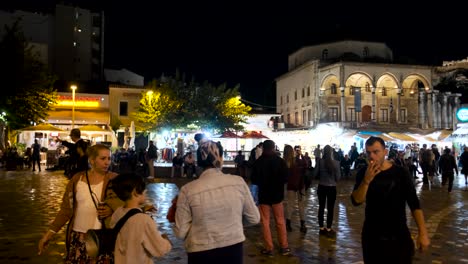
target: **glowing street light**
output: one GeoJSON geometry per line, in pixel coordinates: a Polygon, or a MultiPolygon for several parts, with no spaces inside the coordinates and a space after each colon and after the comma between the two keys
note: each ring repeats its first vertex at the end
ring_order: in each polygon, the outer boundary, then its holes
{"type": "Polygon", "coordinates": [[[72,108],[72,129],[74,128],[75,118],[75,91],[77,88],[77,86],[75,85],[71,85],[70,87],[72,90],[72,102],[73,100],[72,108]]]}

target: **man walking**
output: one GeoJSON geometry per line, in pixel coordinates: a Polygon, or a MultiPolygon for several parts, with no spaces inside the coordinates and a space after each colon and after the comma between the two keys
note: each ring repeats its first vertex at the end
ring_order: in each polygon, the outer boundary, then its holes
{"type": "Polygon", "coordinates": [[[276,154],[275,149],[275,143],[271,140],[267,140],[263,142],[263,151],[261,156],[253,164],[251,177],[252,183],[258,186],[258,194],[260,214],[265,247],[260,253],[266,255],[273,256],[273,243],[270,228],[270,211],[273,210],[273,214],[276,224],[277,233],[280,246],[280,253],[283,255],[290,255],[291,251],[288,245],[283,205],[284,193],[284,186],[287,180],[288,169],[285,161],[276,154]]]}
{"type": "Polygon", "coordinates": [[[417,243],[420,250],[426,250],[430,243],[425,224],[424,216],[411,178],[407,170],[385,159],[388,151],[385,147],[385,143],[380,137],[371,137],[365,142],[365,147],[369,160],[369,165],[359,171],[356,177],[356,183],[351,196],[353,205],[359,205],[366,202],[365,217],[362,233],[362,243],[364,263],[412,263],[412,257],[414,253],[414,245],[407,225],[406,214],[406,204],[408,204],[419,231],[417,243]]]}
{"type": "Polygon", "coordinates": [[[152,140],[150,140],[147,152],[147,160],[149,171],[149,175],[148,179],[152,179],[155,177],[154,162],[156,158],[157,160],[157,148],[152,140]]]}
{"type": "Polygon", "coordinates": [[[448,179],[448,192],[452,192],[451,191],[453,187],[454,175],[454,169],[456,172],[458,176],[458,169],[454,156],[450,155],[451,150],[449,148],[445,148],[443,152],[444,154],[440,156],[439,163],[439,169],[441,173],[442,177],[442,186],[446,186],[445,185],[448,179]]]}

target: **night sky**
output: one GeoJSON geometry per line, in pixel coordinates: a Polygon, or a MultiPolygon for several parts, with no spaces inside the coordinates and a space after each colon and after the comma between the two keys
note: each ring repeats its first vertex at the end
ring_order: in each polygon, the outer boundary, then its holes
{"type": "MultiPolygon", "coordinates": [[[[354,3],[345,4],[334,1],[318,4],[314,1],[283,1],[276,3],[269,1],[111,1],[64,1],[68,3],[75,3],[84,8],[104,10],[106,19],[105,38],[105,67],[115,69],[126,68],[145,77],[146,82],[164,73],[171,76],[176,69],[199,82],[206,80],[216,85],[226,82],[231,87],[239,83],[243,99],[266,105],[273,105],[274,79],[287,72],[287,55],[303,46],[338,40],[361,40],[385,42],[393,50],[395,59],[420,64],[441,65],[443,60],[458,60],[468,57],[468,44],[466,15],[463,7],[446,1],[432,4],[426,1],[419,4],[408,4],[411,1],[373,2],[349,1],[354,3]]],[[[17,0],[11,3],[2,0],[0,8],[14,8],[44,10],[54,6],[55,1],[27,0],[17,0]]]]}

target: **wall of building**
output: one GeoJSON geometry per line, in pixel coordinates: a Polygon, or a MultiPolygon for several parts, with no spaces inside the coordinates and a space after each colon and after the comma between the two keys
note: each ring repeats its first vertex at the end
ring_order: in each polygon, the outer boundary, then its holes
{"type": "Polygon", "coordinates": [[[105,69],[104,72],[106,81],[111,82],[134,86],[144,86],[144,77],[135,73],[132,72],[126,69],[116,70],[109,69],[105,69]]]}
{"type": "Polygon", "coordinates": [[[109,107],[111,118],[117,118],[121,121],[123,126],[130,126],[132,120],[131,113],[137,112],[139,105],[140,100],[142,95],[146,90],[145,88],[134,88],[121,86],[111,85],[109,88],[109,98],[110,102],[109,107]],[[128,115],[120,115],[120,102],[126,102],[128,106],[128,115]]]}

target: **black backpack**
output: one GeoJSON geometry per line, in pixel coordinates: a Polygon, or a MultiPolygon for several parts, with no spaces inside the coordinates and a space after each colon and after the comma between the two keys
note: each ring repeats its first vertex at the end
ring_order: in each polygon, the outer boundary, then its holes
{"type": "Polygon", "coordinates": [[[107,254],[111,255],[114,250],[117,236],[121,229],[125,224],[127,220],[135,214],[142,213],[141,210],[134,208],[125,214],[116,224],[114,228],[108,229],[104,227],[101,229],[92,229],[88,230],[86,234],[85,239],[86,250],[88,255],[94,258],[100,255],[107,254]]]}

